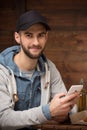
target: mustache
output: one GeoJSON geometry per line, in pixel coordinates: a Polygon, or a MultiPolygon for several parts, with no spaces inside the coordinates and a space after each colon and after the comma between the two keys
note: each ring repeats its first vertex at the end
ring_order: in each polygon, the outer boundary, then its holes
{"type": "Polygon", "coordinates": [[[33,46],[27,48],[30,49],[34,48],[38,49],[42,49],[42,47],[41,46],[37,46],[33,45],[33,46]]]}

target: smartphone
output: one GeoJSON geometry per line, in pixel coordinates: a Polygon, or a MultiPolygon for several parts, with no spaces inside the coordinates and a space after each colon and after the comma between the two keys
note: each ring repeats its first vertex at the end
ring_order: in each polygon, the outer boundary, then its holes
{"type": "Polygon", "coordinates": [[[69,95],[75,92],[81,92],[82,88],[83,90],[83,85],[72,85],[68,91],[66,95],[69,95]]]}

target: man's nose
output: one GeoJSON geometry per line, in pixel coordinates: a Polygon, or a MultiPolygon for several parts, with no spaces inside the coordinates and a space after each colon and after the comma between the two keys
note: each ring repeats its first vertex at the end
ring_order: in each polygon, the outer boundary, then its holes
{"type": "Polygon", "coordinates": [[[39,41],[37,37],[35,37],[34,40],[34,45],[38,45],[39,43],[39,41]]]}

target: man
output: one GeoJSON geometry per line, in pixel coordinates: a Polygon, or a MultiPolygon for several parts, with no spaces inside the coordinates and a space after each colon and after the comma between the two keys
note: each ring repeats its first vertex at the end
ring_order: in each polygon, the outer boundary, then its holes
{"type": "Polygon", "coordinates": [[[40,14],[37,12],[32,10],[32,11],[27,12],[20,16],[17,22],[16,30],[14,36],[16,41],[19,45],[8,48],[1,53],[0,56],[0,126],[5,130],[10,130],[23,129],[21,128],[28,129],[33,129],[31,126],[38,124],[40,124],[52,119],[56,120],[56,117],[58,122],[62,122],[66,119],[69,112],[76,102],[77,98],[78,100],[79,95],[78,93],[72,94],[69,96],[65,96],[67,92],[59,72],[55,66],[50,60],[45,57],[44,53],[43,53],[45,48],[48,36],[48,33],[50,29],[50,27],[47,22],[45,17],[44,17],[40,14]]]}

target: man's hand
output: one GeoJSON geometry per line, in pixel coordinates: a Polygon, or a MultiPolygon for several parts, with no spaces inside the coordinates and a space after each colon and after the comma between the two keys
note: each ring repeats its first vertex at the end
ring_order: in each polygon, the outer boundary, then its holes
{"type": "Polygon", "coordinates": [[[80,93],[76,92],[70,95],[65,96],[65,94],[63,93],[55,95],[53,99],[51,100],[50,104],[50,108],[51,116],[56,119],[57,116],[57,119],[59,122],[65,120],[65,119],[67,116],[69,112],[73,107],[76,103],[80,95],[80,93]]]}

